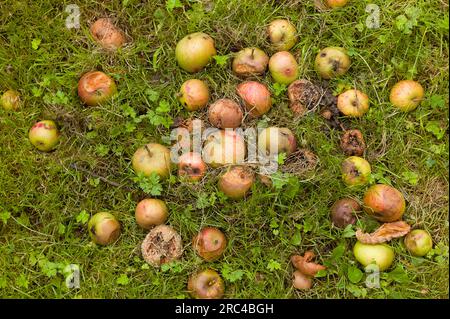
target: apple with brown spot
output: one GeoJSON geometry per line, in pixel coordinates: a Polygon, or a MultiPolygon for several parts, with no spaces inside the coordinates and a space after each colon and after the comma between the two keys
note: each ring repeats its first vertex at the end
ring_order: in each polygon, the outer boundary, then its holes
{"type": "Polygon", "coordinates": [[[179,176],[182,181],[196,182],[202,179],[205,174],[207,170],[207,166],[203,160],[201,154],[194,152],[189,152],[180,156],[178,164],[178,172],[179,176]]]}
{"type": "Polygon", "coordinates": [[[124,45],[126,41],[124,34],[119,28],[115,26],[111,19],[105,18],[100,18],[90,27],[90,31],[93,38],[104,48],[108,50],[116,50],[124,45]]]}
{"type": "Polygon", "coordinates": [[[208,87],[205,82],[197,79],[191,79],[184,82],[181,87],[178,97],[181,104],[189,111],[195,111],[205,107],[209,100],[209,91],[208,87]]]}
{"type": "Polygon", "coordinates": [[[96,214],[91,217],[88,223],[89,234],[94,243],[101,245],[106,245],[111,244],[117,240],[120,235],[121,231],[120,223],[117,220],[111,213],[105,212],[101,212],[96,214]]]}
{"type": "Polygon", "coordinates": [[[364,159],[360,157],[356,156],[351,156],[343,161],[341,168],[342,174],[342,178],[344,182],[347,186],[360,186],[368,183],[371,172],[371,167],[369,163],[364,159]]]}
{"type": "Polygon", "coordinates": [[[43,120],[33,125],[29,131],[29,139],[32,145],[36,147],[38,150],[46,152],[52,151],[55,148],[59,141],[60,135],[59,131],[55,122],[51,120],[43,120]]]}
{"type": "Polygon", "coordinates": [[[231,130],[218,130],[213,132],[207,136],[202,153],[203,160],[209,165],[215,168],[226,165],[233,164],[238,164],[244,162],[246,154],[246,146],[244,138],[236,132],[231,130]]]}
{"type": "Polygon", "coordinates": [[[292,23],[287,20],[283,19],[276,19],[269,24],[267,31],[269,40],[272,45],[273,50],[278,51],[287,51],[291,49],[295,45],[297,41],[297,31],[295,27],[292,23]]]}
{"type": "Polygon", "coordinates": [[[0,99],[0,104],[4,110],[17,110],[20,108],[21,102],[20,96],[18,92],[14,90],[10,89],[3,93],[0,99]]]}
{"type": "Polygon", "coordinates": [[[207,261],[212,261],[216,260],[221,257],[226,247],[227,243],[226,237],[222,231],[215,227],[205,227],[192,239],[193,247],[197,254],[207,261]]]}
{"type": "Polygon", "coordinates": [[[363,199],[365,212],[376,219],[382,222],[393,222],[401,219],[406,207],[405,200],[401,192],[391,186],[382,184],[377,184],[370,187],[366,192],[363,199]]]}
{"type": "Polygon", "coordinates": [[[219,299],[223,297],[225,288],[223,280],[219,274],[214,270],[210,269],[206,269],[191,275],[188,281],[188,286],[187,288],[192,297],[198,299],[219,299]]]}
{"type": "Polygon", "coordinates": [[[294,56],[290,52],[286,51],[281,51],[276,53],[270,58],[269,63],[269,70],[275,82],[288,85],[297,79],[299,73],[298,68],[298,64],[294,56]]]}
{"type": "Polygon", "coordinates": [[[272,106],[272,102],[271,95],[268,89],[264,84],[254,81],[249,81],[241,83],[237,86],[237,92],[243,101],[246,109],[252,117],[258,117],[268,112],[272,106]]]}
{"type": "Polygon", "coordinates": [[[338,77],[343,75],[347,72],[350,67],[351,61],[345,49],[340,47],[328,47],[321,50],[317,55],[315,61],[315,66],[316,70],[322,78],[327,79],[338,77]]]}
{"type": "Polygon", "coordinates": [[[83,102],[89,106],[96,106],[100,104],[104,103],[111,99],[112,96],[117,93],[117,88],[115,83],[113,79],[104,73],[99,71],[92,71],[84,74],[80,79],[78,83],[78,94],[80,98],[83,102]]]}
{"type": "Polygon", "coordinates": [[[232,67],[233,72],[238,76],[242,77],[246,77],[256,75],[261,75],[265,73],[267,66],[269,62],[269,57],[265,52],[258,48],[252,47],[243,49],[236,54],[233,60],[232,67]]]}
{"type": "Polygon", "coordinates": [[[249,167],[241,166],[235,166],[229,168],[224,174],[219,177],[218,188],[223,193],[228,197],[236,200],[244,198],[249,192],[255,180],[255,176],[253,171],[249,167]]]}
{"type": "Polygon", "coordinates": [[[240,126],[243,119],[243,113],[240,107],[237,103],[230,99],[220,99],[215,102],[209,106],[208,113],[208,118],[211,124],[216,127],[221,129],[230,128],[237,128],[240,126]]]}
{"type": "Polygon", "coordinates": [[[342,93],[338,96],[337,105],[338,108],[344,115],[352,117],[360,117],[364,115],[369,109],[369,97],[364,93],[358,90],[352,89],[346,91],[342,93]]]}

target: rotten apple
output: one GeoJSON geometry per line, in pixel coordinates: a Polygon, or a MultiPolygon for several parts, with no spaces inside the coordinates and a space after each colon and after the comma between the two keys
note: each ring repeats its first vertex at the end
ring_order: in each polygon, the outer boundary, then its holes
{"type": "Polygon", "coordinates": [[[181,257],[183,250],[183,243],[181,237],[175,229],[167,225],[158,225],[151,229],[149,233],[146,236],[141,245],[142,256],[147,263],[155,267],[159,267],[163,264],[177,260],[181,257]]]}
{"type": "Polygon", "coordinates": [[[180,156],[178,164],[178,173],[181,180],[185,181],[196,182],[202,179],[205,174],[207,170],[207,166],[203,160],[201,154],[194,152],[188,152],[180,156]]]}
{"type": "Polygon", "coordinates": [[[117,88],[115,83],[113,79],[104,73],[99,71],[92,71],[84,74],[80,79],[78,85],[78,94],[80,98],[83,102],[89,106],[96,106],[105,102],[109,100],[113,95],[117,93],[117,88]]]}
{"type": "Polygon", "coordinates": [[[154,143],[150,143],[137,149],[132,158],[132,166],[136,173],[142,173],[146,176],[150,176],[152,173],[156,173],[158,175],[162,178],[168,178],[170,174],[171,168],[171,162],[170,151],[164,146],[160,144],[154,143]]]}
{"type": "Polygon", "coordinates": [[[364,244],[358,241],[357,241],[353,248],[353,252],[356,259],[360,263],[365,267],[374,264],[378,266],[380,271],[383,271],[389,268],[392,264],[394,260],[395,255],[393,249],[389,246],[385,244],[364,244]]]}
{"type": "Polygon", "coordinates": [[[342,198],[334,203],[331,208],[331,217],[332,221],[335,226],[340,228],[344,228],[350,224],[355,224],[356,220],[355,212],[356,213],[361,211],[361,207],[358,202],[353,199],[349,198],[342,198]]]}
{"type": "Polygon", "coordinates": [[[18,92],[14,90],[10,89],[3,93],[3,94],[0,99],[0,104],[4,110],[17,110],[20,108],[21,102],[20,96],[18,92]]]}
{"type": "Polygon", "coordinates": [[[237,103],[230,99],[220,99],[215,102],[211,104],[208,110],[208,118],[211,124],[216,127],[224,129],[227,128],[236,128],[240,126],[243,119],[243,113],[240,107],[237,103]]]}
{"type": "Polygon", "coordinates": [[[340,76],[346,73],[350,67],[351,62],[349,57],[345,49],[340,47],[328,47],[321,50],[317,55],[315,61],[315,67],[320,76],[325,79],[329,79],[340,76]]]}
{"type": "Polygon", "coordinates": [[[124,45],[126,41],[124,34],[119,28],[115,26],[111,20],[107,18],[100,18],[90,27],[90,31],[93,38],[104,48],[108,50],[116,50],[124,45]]]}
{"type": "Polygon", "coordinates": [[[288,155],[292,154],[296,149],[297,145],[295,136],[290,129],[286,128],[273,127],[269,127],[264,129],[259,133],[258,140],[258,151],[260,155],[266,156],[270,156],[277,155],[281,153],[288,155]]]}
{"type": "Polygon", "coordinates": [[[54,121],[50,120],[43,120],[33,125],[29,131],[29,139],[32,145],[36,147],[38,150],[46,152],[52,151],[59,142],[60,134],[58,128],[54,121]]]}
{"type": "Polygon", "coordinates": [[[390,102],[396,107],[402,111],[407,112],[411,111],[417,108],[420,103],[423,99],[425,93],[423,88],[420,83],[412,80],[404,80],[395,84],[391,90],[390,95],[390,102]]]}
{"type": "Polygon", "coordinates": [[[200,109],[206,106],[209,100],[209,91],[206,83],[200,80],[196,79],[192,79],[185,81],[182,85],[178,96],[179,100],[184,107],[189,111],[195,111],[200,109]]]}
{"type": "Polygon", "coordinates": [[[346,130],[342,136],[340,145],[345,155],[350,156],[361,156],[365,153],[366,145],[362,133],[356,129],[346,130]]]}
{"type": "Polygon", "coordinates": [[[363,185],[368,183],[371,172],[371,167],[369,163],[364,159],[360,157],[356,156],[351,156],[344,160],[341,167],[342,173],[342,178],[344,182],[347,186],[356,186],[363,185]]]}
{"type": "Polygon", "coordinates": [[[189,279],[187,288],[193,298],[200,299],[218,299],[222,298],[225,289],[224,287],[224,283],[221,277],[215,270],[209,269],[205,269],[205,270],[192,274],[189,279]]]}
{"type": "Polygon", "coordinates": [[[258,48],[252,47],[243,49],[236,54],[233,60],[232,67],[233,72],[238,76],[242,77],[246,77],[254,75],[262,75],[266,70],[267,66],[269,62],[269,58],[265,52],[258,48]]]}
{"type": "Polygon", "coordinates": [[[159,199],[149,198],[140,201],[137,205],[135,211],[135,215],[136,221],[138,225],[145,229],[151,229],[153,226],[163,224],[167,220],[168,214],[168,210],[167,206],[164,201],[159,199]]]}
{"type": "Polygon", "coordinates": [[[369,100],[368,96],[364,93],[358,90],[351,89],[346,91],[338,96],[337,107],[344,115],[352,117],[360,117],[364,115],[368,111],[369,107],[369,100]]]}
{"type": "Polygon", "coordinates": [[[288,85],[297,79],[299,73],[298,68],[298,64],[294,56],[290,52],[286,51],[281,51],[276,53],[270,58],[269,63],[269,70],[271,75],[275,82],[288,85]]]}
{"type": "Polygon", "coordinates": [[[407,249],[413,256],[421,257],[426,255],[432,248],[433,244],[432,239],[430,235],[426,230],[417,229],[412,231],[405,237],[404,242],[407,249]]]}
{"type": "Polygon", "coordinates": [[[244,198],[249,192],[255,180],[255,176],[253,171],[251,168],[243,166],[234,166],[229,168],[224,174],[219,177],[218,186],[219,190],[223,193],[228,197],[236,200],[244,198]]]}
{"type": "Polygon", "coordinates": [[[203,158],[205,162],[215,168],[221,166],[231,164],[238,164],[244,162],[246,154],[246,147],[244,138],[239,134],[234,131],[228,130],[218,130],[213,132],[207,136],[202,153],[203,158]]]}
{"type": "Polygon", "coordinates": [[[204,227],[193,239],[193,248],[197,253],[200,256],[207,261],[213,261],[219,258],[223,253],[226,247],[227,243],[226,237],[222,231],[215,227],[204,227]]]}
{"type": "Polygon", "coordinates": [[[211,60],[214,55],[216,55],[216,51],[214,42],[213,38],[207,34],[200,32],[196,32],[198,33],[193,33],[186,36],[178,42],[175,52],[177,61],[180,67],[187,71],[191,73],[197,72],[203,69],[211,60]]]}
{"type": "Polygon", "coordinates": [[[101,212],[92,216],[88,222],[88,226],[89,234],[94,243],[101,245],[107,245],[112,243],[116,241],[120,235],[121,231],[120,223],[117,220],[111,213],[105,212],[101,212]]]}
{"type": "Polygon", "coordinates": [[[283,19],[276,19],[269,24],[267,31],[270,43],[272,44],[272,48],[276,51],[287,51],[291,49],[295,45],[297,41],[297,31],[294,25],[287,20],[283,19]]]}
{"type": "Polygon", "coordinates": [[[381,222],[393,222],[399,220],[402,216],[405,210],[405,200],[401,192],[391,186],[382,184],[377,184],[370,187],[366,192],[363,199],[365,212],[381,222]]]}
{"type": "Polygon", "coordinates": [[[268,112],[272,106],[272,102],[271,95],[268,89],[264,84],[254,81],[249,81],[241,83],[237,86],[237,92],[243,101],[245,107],[250,114],[254,117],[258,117],[268,112]]]}

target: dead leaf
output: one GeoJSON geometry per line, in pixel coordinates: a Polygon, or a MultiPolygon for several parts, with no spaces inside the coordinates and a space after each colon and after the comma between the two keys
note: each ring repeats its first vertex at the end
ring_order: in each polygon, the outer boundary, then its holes
{"type": "Polygon", "coordinates": [[[402,237],[406,235],[411,229],[410,225],[403,221],[396,221],[398,222],[386,223],[379,227],[375,232],[371,233],[364,233],[360,228],[356,232],[356,237],[361,243],[368,244],[377,244],[386,242],[396,238],[402,237]]]}

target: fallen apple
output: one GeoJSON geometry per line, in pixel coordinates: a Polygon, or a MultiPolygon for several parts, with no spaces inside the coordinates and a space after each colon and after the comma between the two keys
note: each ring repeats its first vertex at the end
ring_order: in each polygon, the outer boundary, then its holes
{"type": "Polygon", "coordinates": [[[177,61],[180,67],[187,71],[191,73],[197,72],[203,69],[211,60],[214,55],[216,55],[216,51],[213,39],[207,34],[200,32],[196,32],[198,33],[193,33],[186,36],[178,42],[175,52],[177,61]]]}
{"type": "Polygon", "coordinates": [[[181,180],[184,181],[195,182],[201,180],[207,171],[207,167],[205,163],[202,158],[201,154],[194,152],[189,152],[180,156],[178,164],[178,173],[181,180]]]}
{"type": "Polygon", "coordinates": [[[227,241],[225,236],[222,231],[215,227],[204,227],[193,239],[193,248],[201,257],[207,261],[211,261],[216,260],[222,255],[227,245],[227,241]]]}
{"type": "Polygon", "coordinates": [[[120,29],[116,27],[110,19],[106,18],[100,18],[90,27],[90,31],[93,38],[103,47],[108,50],[116,50],[124,45],[126,41],[125,37],[123,33],[120,29]]]}
{"type": "Polygon", "coordinates": [[[433,244],[432,239],[429,233],[424,230],[417,229],[412,231],[405,237],[404,242],[407,249],[413,256],[421,257],[426,255],[432,248],[433,244]]]}
{"type": "Polygon", "coordinates": [[[32,145],[36,147],[38,150],[46,152],[53,150],[59,141],[60,135],[59,131],[54,121],[50,120],[43,120],[33,125],[29,131],[29,139],[32,145]]]}
{"type": "Polygon", "coordinates": [[[4,110],[17,110],[20,108],[21,102],[20,96],[18,92],[10,89],[3,93],[3,94],[0,99],[0,104],[4,110]]]}
{"type": "Polygon", "coordinates": [[[390,102],[396,107],[402,111],[407,112],[411,111],[417,108],[420,103],[424,98],[425,93],[423,88],[420,83],[412,80],[404,80],[395,84],[392,89],[390,93],[390,102]]]}
{"type": "Polygon", "coordinates": [[[168,213],[168,209],[164,201],[157,199],[153,199],[148,198],[140,201],[137,205],[135,211],[135,215],[136,221],[138,225],[145,229],[151,229],[153,226],[163,224],[167,219],[168,213]]]}
{"type": "Polygon", "coordinates": [[[178,96],[179,100],[184,107],[189,111],[195,111],[200,109],[206,106],[209,100],[209,91],[206,83],[200,80],[196,79],[192,79],[185,81],[182,85],[178,96]]]}
{"type": "Polygon", "coordinates": [[[228,197],[236,200],[244,198],[249,192],[255,180],[255,176],[253,171],[249,167],[241,166],[234,166],[229,168],[224,174],[219,177],[218,186],[219,190],[223,193],[228,197]]]}
{"type": "Polygon", "coordinates": [[[340,145],[345,155],[350,156],[361,156],[365,153],[366,145],[362,133],[356,129],[346,130],[342,136],[340,145]]]}
{"type": "Polygon", "coordinates": [[[297,41],[297,31],[294,25],[287,20],[283,19],[276,19],[270,23],[267,30],[270,43],[272,44],[272,48],[277,51],[287,51],[291,49],[295,45],[297,41]]]}
{"type": "Polygon", "coordinates": [[[353,199],[349,198],[342,198],[334,203],[331,208],[331,217],[332,221],[335,226],[340,228],[344,228],[350,224],[355,224],[356,220],[355,212],[356,213],[361,211],[361,207],[358,202],[353,199]]]}
{"type": "Polygon", "coordinates": [[[353,89],[344,92],[338,96],[337,107],[344,115],[352,117],[360,117],[364,115],[368,111],[369,107],[369,100],[368,96],[364,93],[358,90],[353,90],[353,89]]]}
{"type": "Polygon", "coordinates": [[[253,117],[257,117],[262,115],[268,112],[272,106],[272,102],[271,95],[268,89],[264,84],[254,81],[249,81],[241,83],[237,86],[237,92],[243,101],[244,105],[247,110],[253,117]]]}
{"type": "Polygon", "coordinates": [[[344,160],[341,167],[342,173],[342,178],[344,182],[347,186],[358,186],[363,185],[368,183],[371,172],[371,167],[369,163],[364,159],[360,157],[356,156],[351,156],[344,160]]]}
{"type": "Polygon", "coordinates": [[[405,210],[405,201],[403,195],[396,189],[388,185],[381,184],[377,184],[370,187],[366,192],[363,199],[364,205],[363,207],[365,212],[381,222],[393,222],[399,220],[402,216],[405,210]]]}
{"type": "Polygon", "coordinates": [[[293,153],[296,149],[297,145],[295,137],[291,130],[287,128],[269,127],[264,129],[259,133],[258,140],[258,153],[264,156],[269,156],[269,157],[283,153],[289,155],[293,153]]]}
{"type": "Polygon", "coordinates": [[[378,244],[372,245],[368,244],[364,244],[358,241],[357,241],[353,248],[353,252],[356,259],[361,264],[366,267],[372,264],[377,264],[379,271],[383,271],[389,268],[392,264],[394,260],[395,255],[393,249],[389,246],[385,244],[378,244]]]}
{"type": "Polygon", "coordinates": [[[80,79],[78,83],[78,94],[80,98],[83,102],[89,106],[96,106],[100,104],[104,103],[109,100],[113,95],[117,93],[117,88],[114,80],[104,73],[99,71],[92,71],[84,74],[80,79]]]}
{"type": "Polygon", "coordinates": [[[269,63],[269,70],[271,75],[275,82],[288,85],[297,79],[299,73],[298,68],[298,64],[294,56],[290,52],[286,51],[281,51],[276,53],[270,58],[269,63]]]}
{"type": "Polygon", "coordinates": [[[269,58],[265,52],[258,48],[252,47],[243,49],[236,54],[233,60],[232,67],[233,72],[238,76],[242,77],[246,77],[254,75],[262,75],[266,70],[269,60],[269,58]]]}
{"type": "Polygon", "coordinates": [[[137,149],[132,158],[132,166],[136,173],[142,173],[146,176],[150,176],[152,173],[156,173],[158,175],[162,178],[168,178],[170,174],[171,168],[171,164],[170,151],[165,146],[155,143],[150,143],[137,149]]]}
{"type": "Polygon", "coordinates": [[[214,270],[210,269],[208,269],[192,274],[189,279],[187,288],[193,298],[200,299],[219,299],[223,297],[224,291],[224,283],[222,279],[218,273],[214,270]]]}
{"type": "Polygon", "coordinates": [[[243,113],[240,107],[237,103],[230,99],[220,99],[210,105],[208,112],[208,118],[211,124],[216,127],[221,129],[230,128],[236,128],[240,126],[243,119],[243,113]]]}
{"type": "Polygon", "coordinates": [[[291,83],[288,88],[288,95],[290,102],[290,108],[296,115],[303,116],[308,110],[312,110],[317,107],[322,98],[322,94],[320,88],[309,81],[304,79],[300,79],[302,80],[297,80],[291,83]]]}
{"type": "Polygon", "coordinates": [[[146,236],[141,245],[142,256],[147,263],[155,267],[159,267],[163,264],[177,260],[181,257],[183,250],[183,245],[181,237],[175,229],[167,225],[158,225],[151,229],[149,233],[146,236]]]}
{"type": "Polygon", "coordinates": [[[203,160],[208,164],[215,168],[225,165],[232,164],[238,164],[244,162],[246,154],[246,147],[244,139],[242,136],[234,131],[226,130],[218,130],[208,135],[204,144],[204,147],[202,151],[203,160]]]}
{"type": "Polygon", "coordinates": [[[345,49],[338,47],[327,47],[319,52],[316,57],[315,62],[315,67],[320,76],[325,79],[329,79],[340,76],[346,73],[350,66],[351,62],[349,57],[345,49]]]}
{"type": "Polygon", "coordinates": [[[345,6],[348,2],[348,0],[326,0],[326,3],[329,8],[340,8],[345,6]]]}
{"type": "Polygon", "coordinates": [[[117,220],[113,215],[107,212],[101,212],[92,216],[88,222],[88,226],[89,234],[94,243],[101,245],[107,245],[112,243],[116,241],[120,235],[121,231],[120,223],[117,220]]]}

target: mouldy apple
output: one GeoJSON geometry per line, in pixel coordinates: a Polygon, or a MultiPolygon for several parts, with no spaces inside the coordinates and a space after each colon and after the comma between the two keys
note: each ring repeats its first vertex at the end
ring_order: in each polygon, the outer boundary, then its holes
{"type": "Polygon", "coordinates": [[[46,152],[53,150],[59,141],[60,134],[56,125],[54,121],[50,120],[44,120],[39,122],[38,122],[32,126],[29,132],[29,140],[38,150],[46,152]]]}
{"type": "Polygon", "coordinates": [[[159,267],[163,264],[177,260],[181,257],[183,250],[183,243],[181,237],[175,229],[167,225],[158,225],[151,229],[149,233],[146,236],[141,245],[142,256],[147,263],[155,267],[159,267]]]}
{"type": "Polygon", "coordinates": [[[196,182],[202,179],[205,174],[207,170],[207,166],[203,160],[201,154],[193,152],[189,152],[180,156],[178,166],[178,173],[181,180],[186,181],[196,182]]]}
{"type": "Polygon", "coordinates": [[[319,52],[316,57],[315,62],[315,66],[316,70],[322,78],[327,79],[335,78],[344,74],[348,71],[351,63],[349,56],[347,54],[345,49],[338,47],[327,47],[319,52]]]}
{"type": "Polygon", "coordinates": [[[353,199],[349,198],[342,198],[334,203],[331,208],[331,218],[333,223],[336,227],[343,228],[350,224],[355,224],[356,220],[355,213],[361,211],[361,207],[358,202],[353,199]]]}
{"type": "Polygon", "coordinates": [[[20,107],[21,103],[20,96],[18,92],[10,89],[3,93],[3,94],[0,99],[0,105],[6,110],[18,110],[20,107]]]}
{"type": "Polygon", "coordinates": [[[100,18],[90,27],[90,31],[93,38],[104,48],[108,50],[116,50],[124,45],[126,41],[125,37],[123,33],[120,29],[116,27],[110,19],[106,18],[100,18]]]}
{"type": "Polygon", "coordinates": [[[405,237],[404,242],[407,249],[412,255],[419,257],[425,256],[432,248],[433,244],[432,239],[429,233],[424,230],[417,229],[412,231],[405,237]]]}
{"type": "Polygon", "coordinates": [[[196,79],[191,79],[184,82],[181,87],[179,94],[179,100],[184,107],[189,111],[195,111],[200,109],[206,106],[209,100],[209,91],[206,83],[200,80],[196,79]]]}
{"type": "Polygon", "coordinates": [[[90,236],[94,243],[102,245],[107,245],[112,243],[116,241],[120,235],[121,231],[120,224],[115,217],[111,214],[107,212],[101,212],[92,216],[88,223],[88,228],[90,236]]]}
{"type": "Polygon", "coordinates": [[[352,117],[360,117],[364,115],[368,111],[369,107],[369,100],[368,96],[364,93],[358,90],[351,89],[346,91],[338,96],[337,107],[344,115],[352,117]]]}
{"type": "Polygon", "coordinates": [[[363,135],[360,130],[355,129],[350,130],[346,130],[343,135],[341,139],[340,145],[345,155],[350,156],[361,156],[365,153],[366,146],[363,135]]]}
{"type": "Polygon", "coordinates": [[[258,48],[252,47],[243,49],[236,54],[233,60],[232,67],[233,72],[238,76],[242,77],[246,77],[254,75],[261,75],[265,73],[267,66],[269,62],[269,57],[265,52],[258,48]]]}
{"type": "Polygon", "coordinates": [[[228,197],[236,200],[244,198],[250,190],[255,180],[255,176],[253,171],[250,168],[242,166],[235,166],[228,169],[224,174],[219,177],[218,188],[223,193],[228,197]]]}
{"type": "Polygon", "coordinates": [[[270,156],[277,155],[281,153],[286,153],[284,154],[289,155],[295,151],[297,146],[296,140],[294,135],[290,129],[287,128],[269,127],[264,129],[259,133],[258,140],[258,151],[260,155],[266,156],[270,156]]]}
{"type": "Polygon", "coordinates": [[[389,246],[385,244],[376,244],[374,245],[364,244],[358,241],[357,241],[353,249],[354,255],[357,261],[365,267],[372,264],[376,264],[381,272],[387,269],[392,265],[395,255],[393,249],[389,246]]]}
{"type": "Polygon", "coordinates": [[[287,20],[283,19],[276,19],[270,23],[267,30],[270,43],[272,44],[272,48],[277,51],[287,51],[291,49],[296,43],[297,39],[297,31],[294,25],[287,20]]]}
{"type": "Polygon", "coordinates": [[[268,112],[272,105],[272,101],[270,92],[264,84],[254,81],[249,81],[241,83],[237,86],[237,92],[243,101],[245,107],[250,114],[254,117],[258,117],[268,112]]]}
{"type": "Polygon", "coordinates": [[[134,154],[132,158],[132,166],[136,173],[142,173],[147,176],[149,176],[154,172],[162,178],[168,178],[170,174],[171,168],[171,164],[170,151],[164,146],[160,144],[154,143],[150,143],[138,149],[134,154]]]}
{"type": "Polygon", "coordinates": [[[117,93],[117,88],[115,83],[113,79],[104,73],[99,71],[92,71],[84,74],[80,79],[78,85],[78,94],[80,98],[83,102],[89,106],[96,106],[105,102],[109,100],[113,95],[117,93]]]}
{"type": "Polygon", "coordinates": [[[227,241],[225,236],[222,231],[215,227],[205,227],[194,237],[192,242],[194,250],[198,253],[197,254],[207,261],[212,261],[218,259],[223,253],[227,245],[227,241]]]}
{"type": "Polygon", "coordinates": [[[246,154],[246,146],[243,137],[234,131],[226,130],[218,130],[207,136],[202,152],[203,160],[208,164],[215,168],[221,166],[231,164],[238,164],[244,162],[246,154]]]}
{"type": "Polygon", "coordinates": [[[275,82],[288,85],[297,79],[299,73],[298,70],[298,64],[294,56],[290,52],[286,51],[281,51],[276,53],[270,58],[269,63],[269,69],[272,76],[275,82]]]}
{"type": "Polygon", "coordinates": [[[220,275],[214,270],[210,269],[208,269],[192,274],[189,279],[187,288],[193,298],[200,299],[219,299],[223,297],[224,291],[224,283],[220,275]]]}
{"type": "Polygon", "coordinates": [[[344,160],[341,167],[342,173],[342,178],[345,184],[349,186],[357,186],[367,184],[371,173],[371,167],[369,163],[364,159],[360,157],[356,156],[351,156],[344,160]]]}
{"type": "Polygon", "coordinates": [[[243,113],[240,107],[237,103],[230,99],[220,99],[215,102],[209,106],[208,113],[208,118],[211,124],[216,127],[221,129],[230,128],[235,128],[239,127],[242,121],[243,117],[243,113]]]}
{"type": "Polygon", "coordinates": [[[388,185],[381,184],[377,184],[370,187],[366,192],[363,199],[365,212],[381,222],[393,222],[399,220],[402,216],[405,210],[405,201],[403,195],[396,189],[388,185]]]}
{"type": "Polygon", "coordinates": [[[151,229],[153,226],[163,224],[167,220],[168,214],[168,209],[164,201],[157,199],[151,198],[140,200],[140,202],[136,205],[135,214],[136,221],[141,228],[147,229],[151,229]]]}
{"type": "Polygon", "coordinates": [[[214,40],[207,34],[200,32],[196,32],[198,33],[193,33],[186,36],[178,42],[175,52],[177,61],[180,67],[187,71],[192,73],[197,72],[203,69],[210,61],[215,54],[216,56],[216,50],[214,44],[214,40]]]}
{"type": "Polygon", "coordinates": [[[396,107],[402,111],[407,112],[411,111],[417,108],[417,107],[423,99],[425,93],[423,88],[420,83],[410,80],[404,80],[395,84],[392,89],[390,93],[390,102],[396,107]]]}

